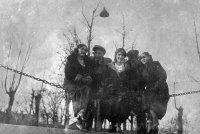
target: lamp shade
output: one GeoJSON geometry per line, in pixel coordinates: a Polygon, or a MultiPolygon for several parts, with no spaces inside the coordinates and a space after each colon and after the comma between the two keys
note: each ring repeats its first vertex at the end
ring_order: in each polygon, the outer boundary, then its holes
{"type": "Polygon", "coordinates": [[[105,6],[99,15],[101,16],[99,17],[109,17],[109,13],[108,12],[105,8],[105,6]]]}

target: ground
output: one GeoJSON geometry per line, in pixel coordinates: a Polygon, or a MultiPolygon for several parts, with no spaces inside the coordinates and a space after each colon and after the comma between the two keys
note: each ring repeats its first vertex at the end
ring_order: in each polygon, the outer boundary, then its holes
{"type": "MultiPolygon", "coordinates": [[[[0,134],[13,134],[11,133],[18,134],[89,134],[87,133],[92,134],[110,134],[112,133],[102,132],[96,132],[92,131],[88,132],[81,132],[77,130],[67,129],[60,129],[54,128],[40,127],[30,126],[16,125],[4,124],[0,124],[0,134]]],[[[135,134],[132,132],[125,132],[122,134],[135,134]]]]}

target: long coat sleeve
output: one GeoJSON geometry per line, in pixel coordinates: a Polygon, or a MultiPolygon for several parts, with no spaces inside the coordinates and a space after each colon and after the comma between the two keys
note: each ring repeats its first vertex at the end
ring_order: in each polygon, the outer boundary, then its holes
{"type": "Polygon", "coordinates": [[[166,72],[158,61],[152,61],[154,62],[150,62],[145,65],[145,68],[143,72],[143,76],[146,80],[146,85],[145,102],[145,106],[147,106],[149,108],[154,110],[157,114],[159,119],[162,119],[166,112],[168,100],[169,100],[169,91],[168,86],[166,82],[167,76],[166,72]]]}

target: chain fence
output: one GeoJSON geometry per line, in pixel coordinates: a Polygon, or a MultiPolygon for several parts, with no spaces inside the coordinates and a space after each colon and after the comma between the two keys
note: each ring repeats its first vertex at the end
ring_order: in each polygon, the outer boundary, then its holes
{"type": "MultiPolygon", "coordinates": [[[[28,77],[37,81],[40,81],[44,83],[45,84],[49,84],[47,85],[53,86],[57,88],[64,89],[64,87],[59,84],[52,82],[50,82],[46,80],[33,76],[23,72],[19,71],[15,69],[10,68],[7,66],[1,65],[0,63],[0,67],[2,67],[3,68],[11,71],[22,75],[28,77]]],[[[191,94],[200,93],[200,90],[195,90],[197,91],[182,92],[184,93],[171,94],[170,97],[180,96],[187,95],[191,94]]]]}
{"type": "Polygon", "coordinates": [[[0,68],[1,66],[3,68],[11,71],[22,75],[33,79],[37,81],[40,81],[44,83],[45,84],[47,84],[51,86],[55,86],[53,87],[64,89],[64,87],[59,84],[53,83],[54,82],[49,82],[46,80],[33,76],[23,72],[19,71],[15,69],[10,68],[6,66],[0,64],[0,68]]]}

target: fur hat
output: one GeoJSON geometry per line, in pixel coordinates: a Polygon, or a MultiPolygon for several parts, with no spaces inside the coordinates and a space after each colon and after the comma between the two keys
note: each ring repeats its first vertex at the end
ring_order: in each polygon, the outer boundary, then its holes
{"type": "Polygon", "coordinates": [[[138,57],[139,53],[139,51],[137,50],[130,50],[129,52],[128,50],[127,57],[138,57]]]}
{"type": "Polygon", "coordinates": [[[105,55],[106,51],[105,48],[99,45],[95,45],[93,48],[93,51],[95,51],[99,50],[103,52],[105,55]]]}

